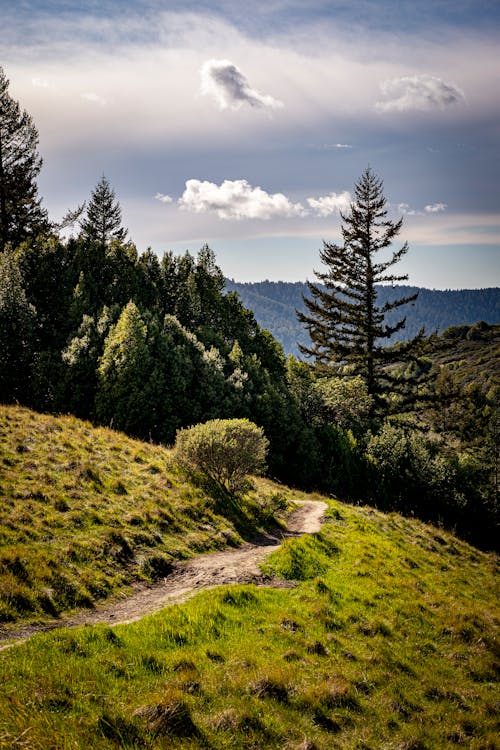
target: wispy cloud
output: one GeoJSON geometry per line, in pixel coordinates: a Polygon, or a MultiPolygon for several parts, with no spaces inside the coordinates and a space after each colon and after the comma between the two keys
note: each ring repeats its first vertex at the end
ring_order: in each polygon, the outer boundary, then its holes
{"type": "Polygon", "coordinates": [[[307,202],[317,215],[323,217],[329,216],[340,211],[348,209],[351,202],[351,195],[347,190],[340,193],[333,192],[328,195],[317,198],[308,198],[307,202]]]}
{"type": "Polygon", "coordinates": [[[107,105],[107,100],[104,98],[93,92],[85,92],[80,95],[82,99],[99,105],[103,107],[107,105]]]}
{"type": "Polygon", "coordinates": [[[429,204],[424,207],[424,211],[427,213],[440,213],[446,211],[447,207],[447,204],[443,203],[437,203],[433,204],[429,204]]]}
{"type": "Polygon", "coordinates": [[[37,88],[55,89],[55,85],[51,82],[49,80],[38,77],[33,77],[32,80],[32,85],[37,88]]]}
{"type": "Polygon", "coordinates": [[[305,208],[299,203],[294,203],[282,193],[269,194],[259,187],[252,187],[245,179],[235,180],[224,180],[220,185],[207,181],[193,179],[186,181],[186,188],[178,203],[181,208],[197,213],[214,212],[219,218],[227,220],[256,219],[268,220],[274,217],[285,217],[300,216],[304,214],[305,208]]]}
{"type": "Polygon", "coordinates": [[[157,200],[165,204],[172,203],[173,201],[172,197],[166,194],[160,193],[162,192],[157,192],[154,197],[157,200]]]}
{"type": "Polygon", "coordinates": [[[311,143],[306,145],[308,148],[320,151],[332,151],[338,149],[351,149],[354,147],[350,144],[340,143],[327,143],[319,144],[311,143]]]}
{"type": "Polygon", "coordinates": [[[420,212],[410,207],[411,206],[407,203],[403,202],[397,205],[397,212],[402,213],[407,216],[414,216],[419,215],[420,212]]]}
{"type": "Polygon", "coordinates": [[[427,214],[436,214],[440,213],[445,212],[448,207],[447,204],[441,202],[425,205],[423,211],[412,208],[408,203],[399,203],[397,206],[397,211],[407,216],[423,216],[427,214]]]}
{"type": "Polygon", "coordinates": [[[379,112],[398,111],[423,110],[448,107],[465,101],[464,93],[458,87],[439,78],[431,75],[421,74],[422,75],[407,76],[386,80],[379,86],[385,99],[376,103],[375,107],[379,112]]]}
{"type": "Polygon", "coordinates": [[[212,59],[205,62],[200,70],[201,80],[201,90],[202,94],[211,96],[222,110],[227,109],[239,109],[243,103],[252,107],[272,109],[277,109],[284,106],[282,102],[269,95],[261,93],[255,89],[251,88],[247,79],[237,66],[228,60],[218,60],[212,59]]]}

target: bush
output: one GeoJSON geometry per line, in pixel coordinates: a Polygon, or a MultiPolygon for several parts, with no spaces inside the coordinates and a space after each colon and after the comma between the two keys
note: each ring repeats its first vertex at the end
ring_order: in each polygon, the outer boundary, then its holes
{"type": "Polygon", "coordinates": [[[191,472],[200,473],[218,485],[234,493],[243,489],[245,477],[249,474],[260,474],[265,468],[265,462],[269,443],[261,428],[246,419],[233,419],[229,420],[215,419],[177,432],[175,448],[178,462],[181,467],[191,472]]]}

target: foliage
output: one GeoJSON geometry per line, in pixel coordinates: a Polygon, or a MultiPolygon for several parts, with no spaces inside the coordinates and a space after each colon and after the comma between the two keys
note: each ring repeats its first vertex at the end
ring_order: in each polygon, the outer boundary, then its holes
{"type": "Polygon", "coordinates": [[[0,738],[5,747],[20,746],[111,750],[117,747],[220,749],[235,748],[350,750],[365,748],[425,749],[465,747],[476,750],[496,747],[498,667],[496,655],[499,621],[495,581],[496,557],[479,552],[444,531],[397,515],[331,502],[330,521],[319,535],[310,536],[304,553],[304,538],[291,541],[267,560],[272,573],[293,556],[307,574],[296,588],[237,586],[217,588],[133,624],[110,627],[103,625],[45,633],[0,654],[0,738]],[[322,576],[310,578],[306,563],[316,559],[321,562],[322,576]]]}
{"type": "Polygon", "coordinates": [[[298,318],[307,328],[312,342],[311,346],[301,346],[301,351],[308,356],[314,357],[317,365],[337,368],[339,373],[363,377],[368,394],[379,408],[386,400],[388,393],[401,385],[387,369],[387,365],[397,359],[404,360],[409,358],[423,332],[413,340],[399,347],[397,352],[381,343],[405,327],[405,318],[401,318],[392,326],[385,321],[385,314],[415,300],[416,294],[386,302],[382,308],[377,305],[376,284],[397,282],[408,278],[386,272],[408,252],[407,242],[387,261],[375,262],[376,254],[388,248],[399,233],[402,225],[402,219],[396,222],[387,219],[386,200],[382,191],[382,183],[368,167],[355,187],[355,201],[351,205],[349,215],[342,215],[343,246],[325,242],[320,257],[327,270],[316,274],[323,286],[308,282],[311,297],[304,300],[308,314],[298,312],[298,318]]]}
{"type": "Polygon", "coordinates": [[[28,302],[25,291],[18,257],[8,245],[0,256],[0,400],[7,401],[29,399],[29,374],[34,355],[36,336],[36,311],[33,305],[28,302]]]}
{"type": "Polygon", "coordinates": [[[112,326],[104,343],[104,349],[98,365],[99,386],[96,399],[96,414],[100,422],[114,424],[117,428],[136,435],[140,433],[147,407],[145,399],[145,383],[151,368],[151,364],[147,342],[147,328],[137,307],[133,302],[129,302],[124,308],[116,324],[112,326]]]}
{"type": "Polygon", "coordinates": [[[106,246],[113,240],[124,242],[127,232],[121,225],[121,208],[115,197],[115,193],[106,177],[103,175],[92,192],[89,202],[85,210],[85,215],[80,221],[80,229],[84,238],[96,242],[102,246],[106,246]]]}
{"type": "Polygon", "coordinates": [[[47,215],[37,195],[37,186],[36,181],[42,165],[42,161],[37,152],[38,134],[31,117],[26,111],[22,111],[19,104],[8,93],[9,81],[0,65],[0,253],[9,242],[14,248],[27,238],[34,236],[39,232],[48,229],[47,215]]]}
{"type": "MultiPolygon", "coordinates": [[[[406,244],[385,263],[372,262],[372,256],[391,243],[402,223],[387,221],[382,184],[368,169],[357,185],[356,201],[344,221],[344,246],[325,245],[325,258],[333,263],[310,303],[333,303],[317,331],[335,332],[335,338],[316,341],[319,355],[339,357],[320,372],[291,358],[287,363],[282,346],[257,321],[225,279],[209,246],[203,246],[198,255],[165,253],[161,259],[150,250],[140,254],[122,227],[120,206],[108,180],[103,176],[87,201],[66,223],[80,221],[80,234],[65,239],[49,226],[36,195],[35,181],[41,162],[36,152],[37,136],[32,121],[7,94],[8,83],[1,72],[2,129],[7,119],[14,140],[0,136],[2,147],[15,143],[20,160],[10,183],[4,170],[0,193],[11,190],[5,208],[19,198],[28,214],[19,213],[11,227],[17,247],[4,246],[0,280],[0,399],[55,413],[68,413],[118,428],[145,440],[173,444],[177,430],[213,419],[248,419],[262,429],[269,441],[268,474],[296,486],[321,489],[361,503],[368,497],[428,518],[428,507],[438,508],[444,522],[479,542],[489,544],[498,514],[498,378],[498,330],[482,321],[425,342],[425,357],[416,357],[409,343],[386,347],[405,331],[398,313],[403,302],[415,299],[416,288],[394,285],[390,268],[406,251],[406,244]],[[426,431],[433,436],[433,446],[418,433],[408,438],[414,454],[412,482],[404,499],[399,483],[376,475],[386,460],[374,461],[367,451],[367,441],[380,439],[380,452],[387,437],[380,412],[387,409],[394,413],[407,409],[416,382],[420,401],[406,421],[405,429],[426,431]],[[426,461],[417,461],[420,442],[432,455],[430,476],[426,461]],[[365,218],[372,230],[368,241],[362,225],[365,218]],[[384,486],[383,501],[372,489],[384,486]],[[339,258],[346,260],[343,268],[334,265],[339,258]]],[[[450,323],[444,308],[455,292],[432,293],[425,289],[413,303],[421,316],[423,300],[432,312],[431,327],[450,323]]],[[[263,282],[254,291],[266,306],[271,292],[277,297],[273,310],[290,310],[289,292],[301,287],[263,282]]],[[[477,309],[474,292],[462,292],[463,315],[473,317],[477,309]]],[[[481,290],[493,310],[499,290],[481,290]]]]}
{"type": "Polygon", "coordinates": [[[87,607],[124,591],[135,581],[162,576],[175,561],[192,555],[240,543],[260,530],[275,528],[285,506],[277,500],[275,486],[246,494],[242,509],[216,508],[212,498],[199,487],[195,487],[177,472],[171,450],[133,440],[124,435],[69,417],[42,415],[18,406],[0,406],[0,485],[2,492],[0,511],[0,629],[5,636],[10,623],[51,618],[76,607],[87,607]]]}
{"type": "Polygon", "coordinates": [[[233,493],[243,490],[246,477],[250,474],[259,474],[264,470],[266,457],[269,443],[262,429],[246,419],[223,420],[217,419],[178,431],[175,444],[176,456],[180,465],[193,472],[199,472],[218,485],[226,488],[233,493]]]}
{"type": "MultiPolygon", "coordinates": [[[[400,284],[383,286],[376,284],[377,306],[382,307],[394,297],[410,296],[418,292],[418,298],[405,308],[406,328],[394,333],[387,342],[391,344],[413,338],[423,328],[430,332],[444,333],[449,327],[463,326],[467,329],[477,321],[485,321],[489,324],[497,323],[500,306],[500,288],[448,290],[435,290],[400,284]]],[[[306,330],[297,319],[296,312],[308,313],[303,300],[308,294],[307,282],[262,281],[258,282],[242,282],[226,278],[226,290],[237,293],[245,306],[252,310],[259,325],[270,332],[282,346],[286,354],[300,357],[299,344],[309,347],[311,343],[306,330]]],[[[397,310],[389,310],[384,317],[389,325],[394,325],[400,317],[397,310]]]]}

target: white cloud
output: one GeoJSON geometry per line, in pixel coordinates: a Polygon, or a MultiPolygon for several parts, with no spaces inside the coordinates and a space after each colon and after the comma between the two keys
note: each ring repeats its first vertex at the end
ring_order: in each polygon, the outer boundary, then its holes
{"type": "Polygon", "coordinates": [[[420,215],[418,211],[412,208],[411,208],[409,204],[404,202],[398,204],[397,207],[398,212],[402,213],[405,215],[409,216],[413,216],[420,215]]]}
{"type": "Polygon", "coordinates": [[[212,59],[205,62],[200,70],[201,80],[201,94],[212,96],[222,110],[227,109],[239,109],[244,102],[252,107],[274,109],[283,107],[283,103],[269,95],[263,94],[249,86],[248,81],[241,71],[232,63],[228,60],[218,60],[212,59]]]}
{"type": "Polygon", "coordinates": [[[103,107],[107,104],[107,100],[104,98],[93,92],[85,92],[80,95],[82,99],[86,100],[93,103],[97,104],[103,107]]]}
{"type": "Polygon", "coordinates": [[[32,85],[35,87],[40,88],[53,89],[55,88],[54,84],[46,79],[43,79],[39,77],[33,77],[32,80],[32,85]]]}
{"type": "Polygon", "coordinates": [[[410,76],[406,76],[387,80],[380,84],[381,92],[387,99],[376,103],[375,107],[379,112],[396,111],[423,110],[435,108],[442,108],[465,101],[464,93],[456,86],[437,77],[425,74],[410,76]]]}
{"type": "Polygon", "coordinates": [[[293,203],[282,193],[270,194],[258,187],[252,187],[245,179],[235,180],[224,180],[220,185],[207,181],[192,179],[186,182],[186,188],[178,203],[181,208],[197,213],[214,212],[219,218],[229,220],[252,219],[261,219],[265,220],[277,217],[284,217],[301,216],[306,213],[304,207],[299,203],[293,203]]]}
{"type": "Polygon", "coordinates": [[[308,204],[319,216],[324,217],[329,216],[339,211],[345,210],[349,208],[351,201],[351,195],[347,190],[340,193],[333,192],[317,199],[311,198],[306,199],[308,204]]]}
{"type": "Polygon", "coordinates": [[[154,197],[157,200],[163,203],[172,203],[173,201],[172,197],[168,195],[164,194],[160,192],[157,192],[154,197]]]}
{"type": "Polygon", "coordinates": [[[448,208],[447,204],[441,203],[429,204],[425,205],[423,211],[414,209],[410,207],[408,203],[398,203],[397,208],[398,212],[402,213],[407,216],[423,216],[426,214],[435,214],[444,212],[448,208]]]}
{"type": "Polygon", "coordinates": [[[330,151],[338,149],[350,149],[354,147],[350,144],[338,143],[332,144],[330,143],[316,144],[312,143],[307,145],[307,147],[313,149],[321,151],[330,151]]]}
{"type": "Polygon", "coordinates": [[[437,203],[433,204],[429,204],[424,207],[424,211],[427,213],[438,213],[446,211],[447,207],[447,204],[441,203],[437,203]]]}

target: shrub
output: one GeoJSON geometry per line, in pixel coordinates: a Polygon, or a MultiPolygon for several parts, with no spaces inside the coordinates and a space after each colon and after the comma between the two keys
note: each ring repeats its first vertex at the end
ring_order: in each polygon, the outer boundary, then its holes
{"type": "Polygon", "coordinates": [[[231,493],[243,489],[245,478],[248,474],[259,474],[264,470],[267,451],[269,443],[261,428],[246,419],[233,419],[227,420],[215,419],[177,432],[176,443],[176,452],[179,465],[186,470],[196,473],[200,473],[218,485],[227,488],[231,493]]]}

